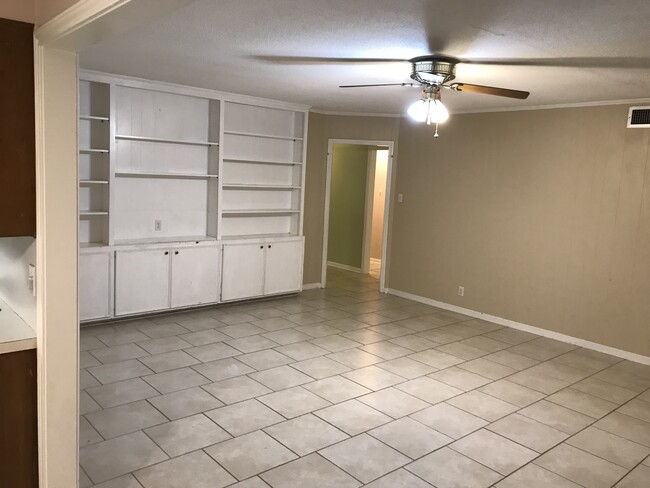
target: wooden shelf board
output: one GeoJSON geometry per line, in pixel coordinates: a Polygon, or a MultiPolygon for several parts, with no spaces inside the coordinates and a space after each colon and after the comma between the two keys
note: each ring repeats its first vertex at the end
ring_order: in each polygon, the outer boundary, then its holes
{"type": "Polygon", "coordinates": [[[109,182],[105,180],[79,180],[79,184],[82,185],[96,185],[94,184],[101,185],[108,185],[109,182]]]}
{"type": "Polygon", "coordinates": [[[105,211],[80,211],[79,214],[80,217],[89,216],[87,217],[94,216],[107,216],[109,212],[105,211]]]}
{"type": "Polygon", "coordinates": [[[293,214],[300,213],[300,210],[294,209],[238,209],[228,210],[224,209],[222,212],[222,216],[236,216],[259,215],[276,215],[293,214]]]}
{"type": "Polygon", "coordinates": [[[219,175],[190,174],[192,173],[168,173],[146,172],[136,172],[119,171],[115,172],[115,177],[149,178],[161,178],[184,179],[217,179],[219,175]]]}
{"type": "Polygon", "coordinates": [[[231,135],[250,137],[263,138],[283,140],[294,141],[303,141],[304,139],[299,137],[289,136],[283,136],[267,134],[236,131],[224,130],[224,134],[231,135]]]}
{"type": "Polygon", "coordinates": [[[81,120],[96,121],[100,121],[105,122],[110,120],[110,118],[108,117],[100,116],[84,115],[80,115],[79,118],[81,120]]]}
{"type": "Polygon", "coordinates": [[[221,188],[228,190],[251,190],[274,191],[283,191],[300,189],[300,186],[284,185],[273,185],[251,184],[223,184],[221,188]]]}
{"type": "Polygon", "coordinates": [[[288,165],[292,166],[297,165],[302,165],[302,162],[277,161],[269,160],[255,160],[239,158],[232,158],[224,157],[223,160],[225,162],[231,162],[247,164],[256,164],[279,165],[288,165]]]}
{"type": "Polygon", "coordinates": [[[115,135],[115,139],[119,140],[123,140],[141,142],[163,143],[168,144],[193,145],[198,146],[219,146],[219,143],[215,142],[207,141],[198,141],[184,140],[161,138],[140,136],[122,135],[115,135]]]}

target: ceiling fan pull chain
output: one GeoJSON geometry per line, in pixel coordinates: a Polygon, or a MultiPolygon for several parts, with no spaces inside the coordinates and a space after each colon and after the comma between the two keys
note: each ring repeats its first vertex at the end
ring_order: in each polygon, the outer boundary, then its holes
{"type": "Polygon", "coordinates": [[[439,138],[438,129],[438,123],[436,123],[435,129],[434,138],[439,138]]]}

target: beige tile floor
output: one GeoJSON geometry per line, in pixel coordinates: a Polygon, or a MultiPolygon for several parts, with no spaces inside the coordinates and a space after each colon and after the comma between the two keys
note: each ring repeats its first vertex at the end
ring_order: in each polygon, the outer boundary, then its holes
{"type": "Polygon", "coordinates": [[[377,278],[329,269],[329,288],[272,300],[212,308],[81,329],[81,487],[114,488],[312,488],[368,486],[374,488],[549,488],[650,487],[650,367],[379,293],[377,278]]]}

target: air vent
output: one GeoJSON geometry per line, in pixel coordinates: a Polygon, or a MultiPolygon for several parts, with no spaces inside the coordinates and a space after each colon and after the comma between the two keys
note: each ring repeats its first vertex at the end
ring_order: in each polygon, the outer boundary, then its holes
{"type": "Polygon", "coordinates": [[[650,128],[650,105],[645,107],[631,107],[629,111],[627,128],[650,128]]]}

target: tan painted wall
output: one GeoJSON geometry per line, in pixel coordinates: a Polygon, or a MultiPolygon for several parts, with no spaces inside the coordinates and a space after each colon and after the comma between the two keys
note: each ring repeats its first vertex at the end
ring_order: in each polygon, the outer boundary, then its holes
{"type": "Polygon", "coordinates": [[[326,175],[328,140],[332,138],[366,140],[397,141],[399,129],[399,118],[379,117],[332,116],[310,113],[309,123],[305,193],[305,217],[304,222],[305,244],[305,255],[304,284],[317,283],[321,281],[322,249],[323,237],[326,175]]]}
{"type": "Polygon", "coordinates": [[[373,206],[371,236],[370,257],[376,259],[381,259],[383,231],[385,196],[387,172],[388,150],[381,150],[376,152],[376,161],[374,175],[373,206]]]}
{"type": "Polygon", "coordinates": [[[2,0],[0,3],[0,18],[13,20],[30,23],[34,23],[36,18],[35,11],[35,0],[2,0]]]}
{"type": "Polygon", "coordinates": [[[396,191],[404,194],[404,203],[396,205],[393,215],[389,287],[644,355],[650,356],[650,129],[626,129],[627,106],[616,106],[462,115],[454,115],[441,131],[439,140],[434,140],[428,127],[415,126],[406,120],[401,121],[396,191]],[[465,297],[457,296],[458,285],[465,285],[465,297]]]}

